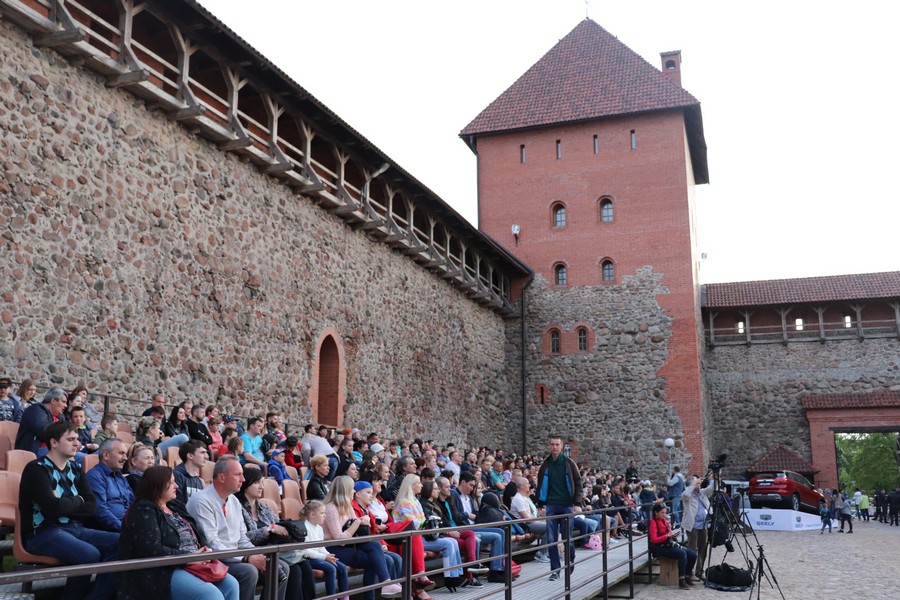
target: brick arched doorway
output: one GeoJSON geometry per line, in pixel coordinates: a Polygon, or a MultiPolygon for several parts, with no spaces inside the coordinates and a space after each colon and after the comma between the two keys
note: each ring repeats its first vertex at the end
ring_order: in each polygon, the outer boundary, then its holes
{"type": "Polygon", "coordinates": [[[343,415],[345,399],[345,372],[343,362],[344,358],[337,334],[330,328],[324,331],[317,344],[314,364],[310,398],[314,419],[317,423],[339,428],[343,422],[343,415]]]}
{"type": "Polygon", "coordinates": [[[831,394],[811,395],[803,398],[803,404],[810,427],[811,456],[813,466],[817,471],[815,482],[816,486],[835,488],[839,482],[836,457],[834,435],[838,433],[858,433],[896,431],[900,430],[900,393],[887,391],[853,394],[831,394]]]}

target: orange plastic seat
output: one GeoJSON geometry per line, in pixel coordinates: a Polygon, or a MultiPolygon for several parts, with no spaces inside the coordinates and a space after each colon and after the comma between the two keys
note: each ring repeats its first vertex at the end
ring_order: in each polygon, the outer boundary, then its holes
{"type": "Polygon", "coordinates": [[[9,450],[6,454],[6,460],[7,470],[16,472],[21,474],[26,464],[36,459],[36,455],[34,453],[26,450],[9,450]]]}

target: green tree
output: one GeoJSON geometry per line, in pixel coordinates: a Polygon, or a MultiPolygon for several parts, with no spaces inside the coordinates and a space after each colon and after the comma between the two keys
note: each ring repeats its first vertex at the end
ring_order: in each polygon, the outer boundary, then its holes
{"type": "Polygon", "coordinates": [[[874,489],[892,489],[900,484],[900,470],[897,457],[897,435],[893,433],[867,433],[863,434],[837,434],[835,437],[839,476],[842,485],[846,485],[851,489],[857,487],[868,492],[874,489]]]}

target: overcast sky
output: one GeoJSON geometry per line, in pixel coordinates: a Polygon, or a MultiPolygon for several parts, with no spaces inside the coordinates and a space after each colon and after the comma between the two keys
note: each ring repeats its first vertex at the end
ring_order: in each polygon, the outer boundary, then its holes
{"type": "MultiPolygon", "coordinates": [[[[788,2],[659,1],[590,2],[589,16],[658,68],[660,51],[682,50],[682,85],[702,102],[711,184],[698,187],[698,247],[708,255],[701,270],[702,282],[727,281],[900,270],[900,252],[896,250],[900,212],[897,178],[900,136],[900,104],[897,45],[900,3],[890,1],[845,3],[799,0],[788,2]]],[[[201,0],[213,13],[342,118],[476,225],[476,159],[456,134],[586,16],[585,0],[316,0],[201,0]]]]}

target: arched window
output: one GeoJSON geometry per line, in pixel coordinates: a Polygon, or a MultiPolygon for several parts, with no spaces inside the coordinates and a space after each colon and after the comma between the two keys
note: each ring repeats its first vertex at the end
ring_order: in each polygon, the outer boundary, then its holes
{"type": "Polygon", "coordinates": [[[318,422],[339,427],[342,420],[339,397],[339,383],[340,361],[338,348],[334,338],[330,334],[323,339],[319,352],[318,369],[318,401],[317,408],[318,422]]]}
{"type": "Polygon", "coordinates": [[[602,278],[604,282],[609,282],[614,281],[615,277],[614,265],[612,261],[607,259],[601,263],[602,273],[602,278]]]}
{"type": "Polygon", "coordinates": [[[577,329],[578,348],[579,352],[585,352],[588,348],[587,330],[582,327],[577,329]]]}
{"type": "Polygon", "coordinates": [[[560,354],[560,331],[553,329],[550,333],[550,354],[560,354]]]}
{"type": "Polygon", "coordinates": [[[558,228],[565,227],[566,223],[566,209],[565,205],[557,203],[553,206],[552,211],[552,227],[558,228]]]}
{"type": "Polygon", "coordinates": [[[673,60],[667,60],[665,64],[665,67],[668,71],[668,69],[675,69],[677,65],[675,61],[673,60]]]}
{"type": "Polygon", "coordinates": [[[565,265],[559,263],[554,269],[554,275],[555,285],[559,286],[563,286],[567,285],[567,270],[565,265]]]}
{"type": "Polygon", "coordinates": [[[604,198],[600,203],[600,218],[601,222],[612,222],[614,213],[613,212],[613,204],[612,200],[608,198],[604,198]]]}

